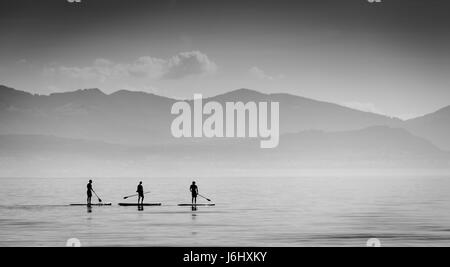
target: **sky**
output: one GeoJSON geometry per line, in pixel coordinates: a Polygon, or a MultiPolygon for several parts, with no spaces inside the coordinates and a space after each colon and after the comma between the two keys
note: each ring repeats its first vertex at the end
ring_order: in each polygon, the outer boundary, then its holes
{"type": "Polygon", "coordinates": [[[366,0],[180,0],[83,0],[79,3],[71,3],[67,0],[0,0],[0,84],[39,94],[69,91],[85,88],[98,88],[107,93],[123,90],[143,91],[180,99],[192,98],[195,93],[211,96],[242,88],[254,89],[266,93],[288,93],[406,119],[433,112],[450,104],[450,4],[443,0],[384,0],[380,3],[370,3],[366,0]]]}

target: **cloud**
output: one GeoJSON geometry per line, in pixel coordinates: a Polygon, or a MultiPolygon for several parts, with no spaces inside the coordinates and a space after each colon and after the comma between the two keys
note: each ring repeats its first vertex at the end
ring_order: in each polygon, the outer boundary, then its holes
{"type": "Polygon", "coordinates": [[[27,64],[28,62],[28,60],[26,59],[21,59],[16,62],[18,64],[27,64]]]}
{"type": "Polygon", "coordinates": [[[120,64],[116,64],[108,60],[104,59],[96,59],[92,66],[84,67],[71,67],[63,66],[55,67],[57,66],[49,67],[45,68],[44,73],[47,76],[62,76],[74,79],[87,80],[95,80],[104,81],[109,78],[128,76],[128,71],[120,64]]]}
{"type": "Polygon", "coordinates": [[[285,76],[281,74],[276,76],[273,76],[269,75],[263,70],[255,66],[255,67],[250,68],[249,72],[250,72],[251,75],[259,79],[264,80],[268,80],[272,81],[282,79],[286,78],[285,77],[285,76]]]}
{"type": "Polygon", "coordinates": [[[212,73],[216,72],[218,66],[208,58],[208,56],[198,51],[194,51],[190,52],[181,53],[177,55],[170,59],[167,63],[167,67],[166,72],[163,76],[163,78],[168,79],[180,79],[188,76],[205,74],[212,73]]]}
{"type": "Polygon", "coordinates": [[[147,56],[141,57],[130,63],[116,63],[106,59],[96,59],[91,66],[83,67],[70,67],[64,66],[54,67],[49,67],[44,70],[45,74],[51,76],[62,76],[75,79],[88,80],[97,80],[103,82],[107,80],[125,78],[139,78],[162,79],[182,79],[191,76],[199,76],[214,73],[217,69],[217,65],[209,59],[207,55],[197,51],[191,51],[178,54],[168,59],[160,59],[147,56]]]}

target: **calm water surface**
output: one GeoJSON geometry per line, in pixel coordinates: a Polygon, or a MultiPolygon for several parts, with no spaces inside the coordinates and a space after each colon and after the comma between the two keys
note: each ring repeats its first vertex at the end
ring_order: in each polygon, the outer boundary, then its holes
{"type": "MultiPolygon", "coordinates": [[[[154,192],[146,198],[146,202],[163,202],[163,207],[148,207],[141,211],[136,208],[108,207],[93,207],[90,213],[86,207],[68,207],[69,203],[84,203],[87,179],[0,179],[0,246],[64,246],[69,238],[78,238],[84,246],[365,246],[368,238],[379,238],[383,246],[450,246],[450,177],[379,177],[375,178],[271,178],[252,179],[248,178],[198,179],[200,192],[213,199],[217,206],[200,208],[196,211],[185,207],[179,208],[176,204],[190,202],[189,187],[191,179],[144,179],[145,189],[154,192]]],[[[118,203],[123,201],[122,197],[134,193],[139,179],[95,179],[94,187],[104,202],[118,203]]]]}

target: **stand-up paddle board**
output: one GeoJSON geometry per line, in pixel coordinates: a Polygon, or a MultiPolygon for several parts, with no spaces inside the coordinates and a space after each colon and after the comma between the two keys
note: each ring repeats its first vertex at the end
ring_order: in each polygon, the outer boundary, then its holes
{"type": "Polygon", "coordinates": [[[70,204],[70,206],[112,206],[112,203],[100,203],[96,204],[90,204],[92,205],[84,204],[70,204]]]}
{"type": "Polygon", "coordinates": [[[162,206],[162,204],[160,203],[146,203],[142,204],[132,203],[120,203],[117,205],[124,207],[140,207],[157,206],[162,206]]]}
{"type": "Polygon", "coordinates": [[[214,204],[180,204],[177,206],[184,207],[208,207],[217,206],[214,204]]]}

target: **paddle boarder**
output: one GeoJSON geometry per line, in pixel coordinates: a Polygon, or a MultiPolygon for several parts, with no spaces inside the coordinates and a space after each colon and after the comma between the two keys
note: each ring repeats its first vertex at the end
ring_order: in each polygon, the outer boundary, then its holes
{"type": "Polygon", "coordinates": [[[138,204],[144,204],[144,193],[143,182],[141,181],[137,188],[138,198],[138,204]]]}
{"type": "Polygon", "coordinates": [[[190,190],[192,194],[192,204],[195,205],[197,204],[197,197],[199,194],[198,185],[197,187],[195,180],[190,187],[190,190]]]}
{"type": "Polygon", "coordinates": [[[92,205],[92,201],[91,203],[93,189],[92,185],[93,181],[91,180],[89,180],[89,183],[87,185],[87,205],[90,206],[92,205]]]}

